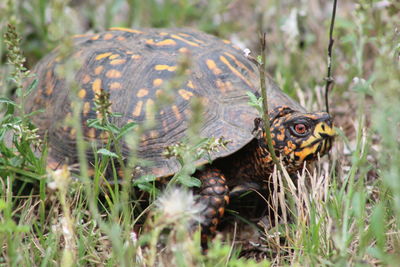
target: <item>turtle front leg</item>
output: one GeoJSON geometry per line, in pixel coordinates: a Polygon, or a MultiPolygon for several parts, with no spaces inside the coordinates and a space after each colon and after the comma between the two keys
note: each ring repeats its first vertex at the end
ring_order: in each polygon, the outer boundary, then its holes
{"type": "Polygon", "coordinates": [[[226,205],[229,203],[229,191],[224,174],[218,169],[209,167],[202,171],[197,175],[196,174],[197,178],[201,180],[202,184],[199,193],[200,197],[199,201],[205,205],[203,216],[204,218],[201,224],[202,228],[201,241],[203,249],[207,249],[207,242],[210,238],[214,236],[216,232],[217,226],[224,213],[226,205]]]}

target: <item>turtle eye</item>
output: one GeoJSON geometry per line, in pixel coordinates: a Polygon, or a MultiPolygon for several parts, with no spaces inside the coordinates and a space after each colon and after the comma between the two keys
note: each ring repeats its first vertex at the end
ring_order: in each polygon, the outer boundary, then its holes
{"type": "Polygon", "coordinates": [[[307,127],[306,125],[302,123],[297,123],[299,124],[294,125],[295,134],[296,133],[300,135],[304,135],[307,131],[307,127]]]}

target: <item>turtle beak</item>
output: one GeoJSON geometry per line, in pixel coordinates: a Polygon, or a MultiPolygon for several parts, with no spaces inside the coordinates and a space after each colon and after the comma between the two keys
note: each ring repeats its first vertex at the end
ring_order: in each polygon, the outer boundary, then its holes
{"type": "Polygon", "coordinates": [[[325,112],[321,112],[319,113],[315,113],[312,115],[312,119],[315,119],[315,126],[312,133],[310,134],[309,138],[302,143],[299,150],[294,153],[299,159],[301,163],[306,160],[315,158],[318,153],[322,156],[330,150],[332,146],[333,140],[337,134],[334,129],[331,117],[325,112]]]}
{"type": "Polygon", "coordinates": [[[313,135],[315,138],[315,140],[320,140],[321,144],[319,148],[320,152],[321,156],[322,155],[329,151],[332,146],[333,140],[337,134],[335,130],[334,129],[331,117],[327,113],[323,112],[325,113],[319,113],[320,117],[314,129],[313,135]]]}

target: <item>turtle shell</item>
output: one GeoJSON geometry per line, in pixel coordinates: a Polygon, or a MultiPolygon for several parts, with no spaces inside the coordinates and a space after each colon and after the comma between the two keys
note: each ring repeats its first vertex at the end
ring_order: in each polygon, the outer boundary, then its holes
{"type": "MultiPolygon", "coordinates": [[[[229,42],[204,33],[189,29],[150,29],[136,30],[120,28],[113,28],[99,34],[76,36],[72,53],[68,58],[76,59],[81,65],[71,78],[77,82],[77,91],[70,90],[60,72],[68,59],[61,57],[57,49],[40,61],[34,70],[38,79],[38,85],[26,107],[29,112],[40,109],[45,109],[32,119],[38,127],[43,135],[46,131],[48,137],[50,156],[58,161],[76,162],[76,131],[65,123],[66,118],[71,117],[73,98],[79,97],[83,104],[81,117],[85,139],[103,142],[108,139],[102,131],[87,127],[87,120],[97,117],[94,107],[95,96],[101,89],[110,92],[111,110],[123,116],[111,120],[120,127],[129,122],[143,123],[152,111],[156,110],[155,117],[156,125],[142,134],[137,150],[137,155],[141,159],[152,163],[144,170],[159,177],[173,175],[180,167],[176,159],[163,156],[166,147],[177,143],[185,137],[189,122],[191,109],[190,102],[196,97],[200,98],[204,106],[202,117],[204,121],[199,133],[203,137],[222,137],[230,141],[225,148],[210,155],[212,159],[220,158],[234,153],[250,142],[254,137],[251,132],[254,127],[254,119],[259,116],[257,110],[249,105],[248,91],[258,95],[259,87],[258,69],[243,55],[242,51],[229,42]],[[183,58],[187,58],[190,63],[183,82],[171,89],[169,81],[173,80],[183,58]],[[160,106],[158,98],[169,88],[173,95],[173,103],[160,106]]],[[[268,78],[269,109],[282,105],[286,105],[296,110],[304,109],[285,94],[268,78]]],[[[127,147],[123,144],[123,153],[128,153],[127,147]]],[[[205,160],[199,160],[198,164],[205,164],[205,160]]]]}

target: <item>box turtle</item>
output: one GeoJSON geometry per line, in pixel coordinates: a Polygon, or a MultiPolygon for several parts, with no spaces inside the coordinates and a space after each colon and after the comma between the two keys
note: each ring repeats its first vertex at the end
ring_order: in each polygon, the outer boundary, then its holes
{"type": "MultiPolygon", "coordinates": [[[[73,75],[79,86],[76,92],[69,89],[57,69],[66,62],[57,49],[40,61],[34,70],[38,79],[38,85],[27,104],[27,111],[45,109],[32,119],[42,133],[47,135],[49,147],[49,162],[65,162],[72,164],[77,162],[76,143],[76,130],[65,123],[65,119],[71,116],[72,107],[71,96],[80,98],[83,104],[81,115],[84,135],[88,140],[106,141],[107,137],[104,132],[87,126],[87,120],[97,117],[93,101],[101,90],[109,91],[112,111],[123,115],[112,119],[114,123],[121,126],[129,122],[143,123],[152,109],[157,111],[155,115],[156,125],[143,133],[137,151],[138,158],[151,162],[151,166],[143,166],[144,173],[162,177],[171,176],[180,169],[177,159],[162,155],[166,148],[181,141],[185,136],[191,114],[190,101],[199,96],[204,106],[203,114],[204,122],[198,134],[203,137],[223,137],[229,141],[225,148],[211,153],[212,164],[208,159],[200,159],[197,163],[204,166],[194,174],[202,182],[198,192],[200,201],[205,203],[202,238],[203,244],[214,233],[229,200],[230,192],[243,188],[256,187],[269,178],[273,165],[265,140],[264,130],[254,131],[259,113],[249,102],[247,91],[259,96],[259,81],[257,68],[243,54],[240,50],[228,41],[190,29],[149,29],[137,30],[121,28],[113,28],[105,32],[74,37],[74,47],[69,58],[74,58],[83,65],[73,75]],[[185,79],[173,88],[173,103],[154,108],[158,103],[159,96],[170,86],[180,64],[180,59],[187,57],[191,63],[184,73],[185,79]]],[[[268,95],[272,136],[276,154],[282,159],[289,173],[294,173],[303,167],[305,162],[313,160],[329,151],[334,134],[332,123],[328,114],[323,112],[307,113],[301,106],[286,95],[268,78],[268,95]]],[[[128,149],[123,144],[122,153],[128,153],[128,149]]]]}

